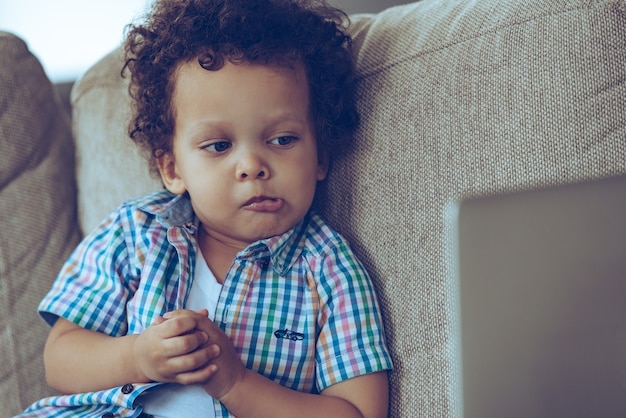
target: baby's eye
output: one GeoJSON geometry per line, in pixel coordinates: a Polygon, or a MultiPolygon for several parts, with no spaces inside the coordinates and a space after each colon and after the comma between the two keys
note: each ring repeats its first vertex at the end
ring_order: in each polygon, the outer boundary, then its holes
{"type": "Polygon", "coordinates": [[[289,145],[298,139],[294,136],[280,136],[282,137],[278,137],[271,140],[270,143],[276,145],[285,146],[289,145]]]}
{"type": "Polygon", "coordinates": [[[217,141],[219,142],[214,142],[205,146],[204,145],[204,149],[210,152],[216,153],[220,153],[224,152],[230,148],[232,146],[230,142],[226,141],[217,141]]]}

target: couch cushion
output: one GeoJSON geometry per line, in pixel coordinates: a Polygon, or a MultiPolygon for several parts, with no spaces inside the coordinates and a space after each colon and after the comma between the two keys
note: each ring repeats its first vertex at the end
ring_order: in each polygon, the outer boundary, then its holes
{"type": "Polygon", "coordinates": [[[127,130],[131,115],[128,91],[128,78],[121,78],[121,72],[123,65],[123,53],[121,48],[113,51],[86,72],[75,85],[71,93],[73,132],[76,139],[79,222],[84,233],[88,233],[124,200],[147,194],[162,188],[160,180],[149,175],[148,161],[143,158],[139,149],[128,136],[127,130]]]}
{"type": "Polygon", "coordinates": [[[75,218],[74,148],[72,143],[69,120],[41,66],[22,41],[11,34],[0,32],[0,138],[0,345],[2,352],[0,366],[0,402],[3,414],[14,415],[35,400],[51,393],[45,382],[42,358],[43,346],[49,330],[38,316],[36,309],[42,297],[49,289],[62,264],[79,240],[79,230],[75,218]]]}
{"type": "MultiPolygon", "coordinates": [[[[387,332],[397,369],[391,374],[391,417],[456,415],[458,395],[453,333],[454,289],[450,279],[449,257],[452,252],[443,217],[446,205],[460,198],[545,186],[626,173],[626,83],[626,10],[624,0],[513,0],[498,2],[466,0],[424,0],[371,15],[354,16],[353,28],[359,83],[359,104],[362,122],[352,153],[334,164],[329,178],[320,189],[316,204],[332,224],[349,238],[375,279],[386,317],[387,332]]],[[[147,166],[137,156],[119,123],[129,116],[125,83],[119,77],[121,62],[118,50],[95,66],[74,89],[75,127],[79,150],[83,149],[80,172],[91,171],[99,175],[81,180],[81,207],[94,207],[83,211],[83,228],[89,229],[125,196],[158,187],[148,176],[147,166]],[[130,176],[124,170],[139,167],[145,167],[130,176]],[[103,191],[106,201],[90,199],[103,191]],[[116,159],[113,167],[105,159],[116,159]]]]}
{"type": "Polygon", "coordinates": [[[397,367],[392,375],[392,417],[456,416],[458,396],[453,332],[454,310],[450,263],[452,251],[444,220],[446,206],[457,199],[571,182],[626,173],[626,3],[622,0],[572,0],[448,1],[428,0],[391,9],[360,22],[353,28],[359,74],[359,104],[363,121],[356,138],[355,151],[334,167],[325,190],[326,218],[349,238],[375,278],[385,308],[387,332],[397,367]]]}

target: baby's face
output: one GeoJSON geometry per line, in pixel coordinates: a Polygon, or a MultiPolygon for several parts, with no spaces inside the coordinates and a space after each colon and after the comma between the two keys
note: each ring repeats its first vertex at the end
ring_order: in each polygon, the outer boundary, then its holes
{"type": "Polygon", "coordinates": [[[228,62],[219,71],[208,71],[201,68],[195,60],[180,66],[176,75],[172,100],[175,113],[175,128],[173,146],[173,159],[166,157],[161,159],[160,166],[162,177],[168,189],[175,193],[189,192],[194,209],[205,229],[210,235],[242,248],[257,240],[284,233],[298,223],[310,208],[318,181],[326,177],[327,165],[318,159],[317,146],[309,105],[309,91],[305,71],[301,64],[292,69],[280,69],[244,63],[236,65],[228,62]]]}

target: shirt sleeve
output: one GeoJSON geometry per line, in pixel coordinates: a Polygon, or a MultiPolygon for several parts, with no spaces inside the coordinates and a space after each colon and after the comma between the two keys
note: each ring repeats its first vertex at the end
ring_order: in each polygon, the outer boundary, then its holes
{"type": "Polygon", "coordinates": [[[320,297],[322,303],[319,321],[321,328],[317,343],[316,358],[318,369],[316,383],[320,392],[324,389],[336,383],[355,377],[392,368],[392,360],[386,346],[382,318],[374,287],[367,272],[352,252],[346,241],[339,241],[337,245],[332,246],[321,264],[320,297]]]}
{"type": "Polygon", "coordinates": [[[110,216],[81,242],[66,262],[49,292],[40,303],[38,310],[43,319],[50,325],[54,324],[59,316],[84,328],[114,336],[124,335],[127,331],[126,314],[126,303],[132,292],[132,285],[129,279],[132,275],[130,269],[130,251],[128,227],[130,217],[125,214],[126,209],[122,207],[110,216]]]}

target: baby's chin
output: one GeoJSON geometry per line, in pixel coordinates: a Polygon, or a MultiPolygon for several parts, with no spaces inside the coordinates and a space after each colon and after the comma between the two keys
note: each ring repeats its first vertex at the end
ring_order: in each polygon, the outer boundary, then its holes
{"type": "Polygon", "coordinates": [[[293,229],[301,220],[292,220],[288,221],[284,218],[273,216],[262,219],[256,219],[252,222],[241,222],[232,221],[235,225],[231,224],[232,228],[225,228],[213,229],[205,224],[203,228],[213,239],[233,248],[237,248],[240,251],[257,242],[278,237],[293,229]]]}
{"type": "Polygon", "coordinates": [[[250,244],[252,244],[259,241],[274,238],[280,236],[294,228],[297,223],[291,225],[277,225],[268,227],[260,228],[253,233],[249,234],[246,234],[246,237],[242,240],[250,244]]]}

